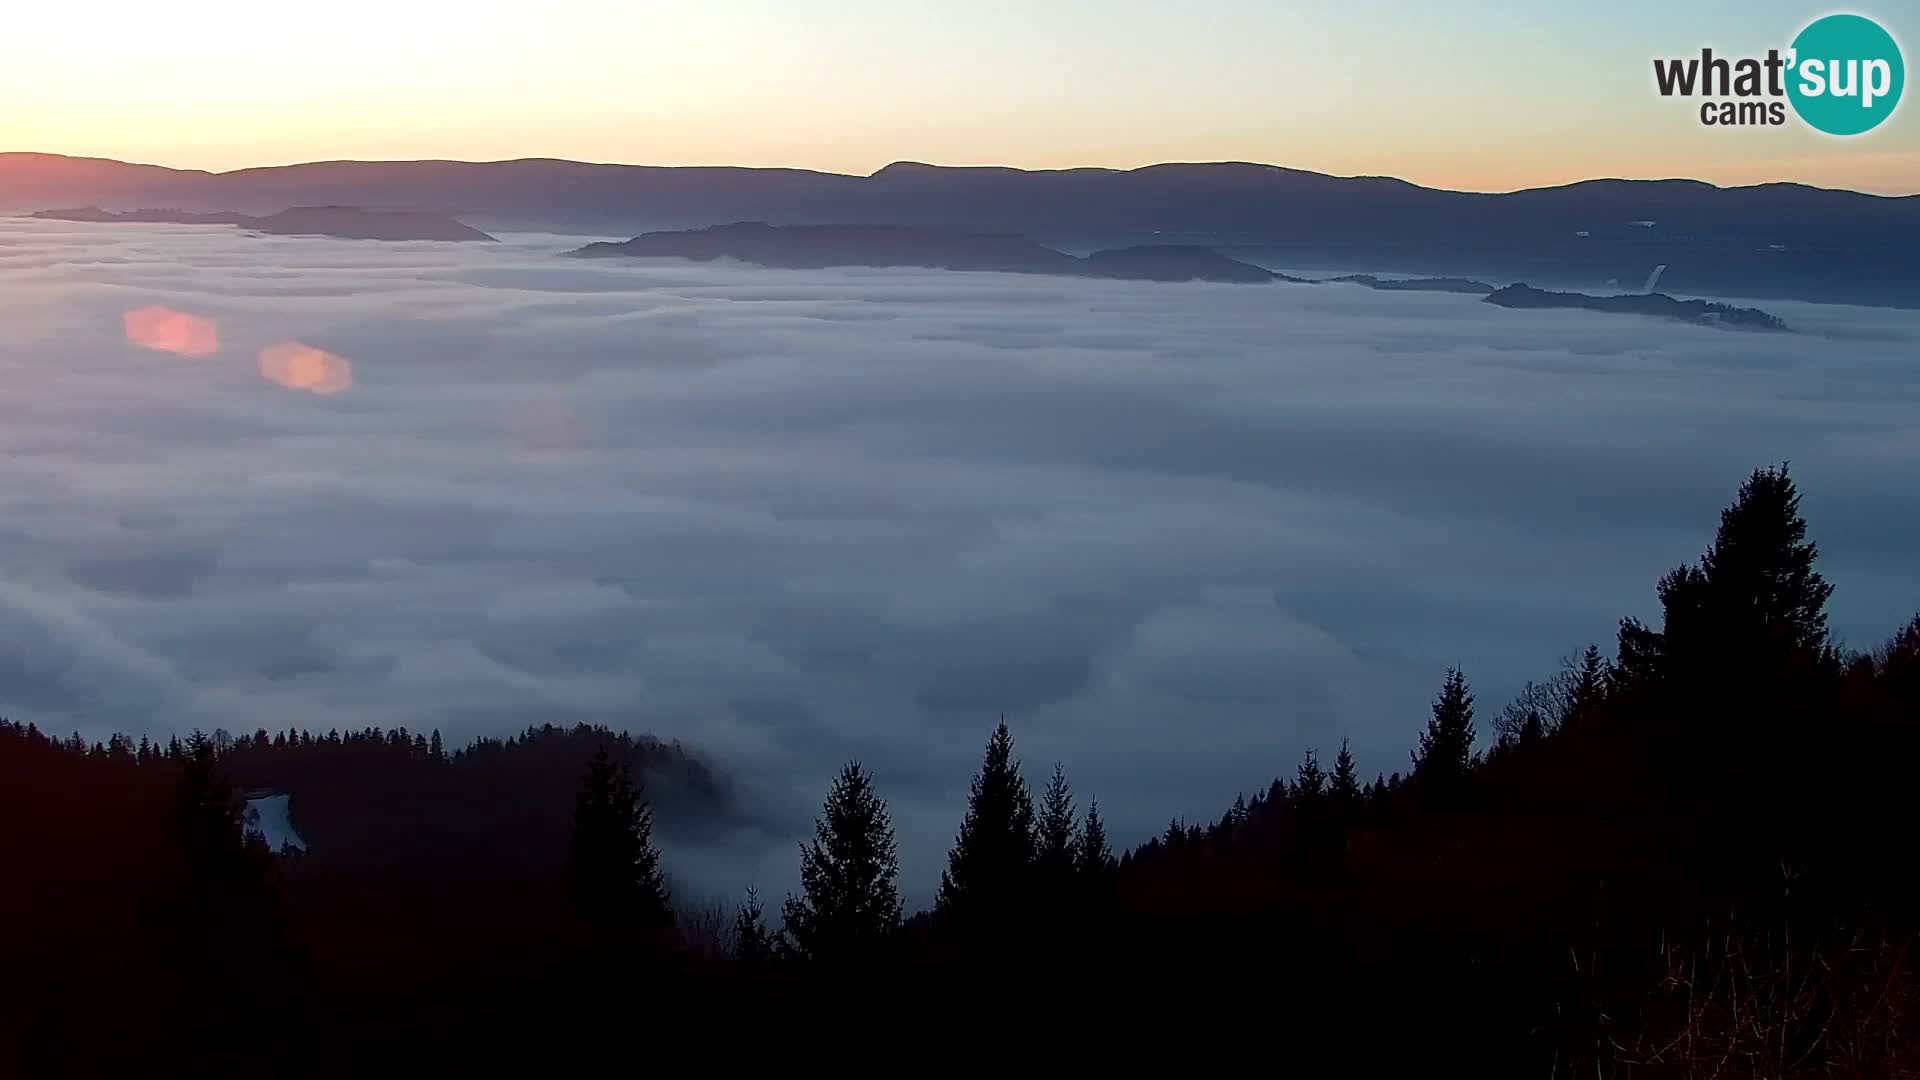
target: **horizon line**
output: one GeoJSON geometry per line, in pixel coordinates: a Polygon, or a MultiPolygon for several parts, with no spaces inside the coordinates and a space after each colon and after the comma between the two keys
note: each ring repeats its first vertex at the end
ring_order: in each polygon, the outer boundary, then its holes
{"type": "Polygon", "coordinates": [[[0,150],[0,160],[24,157],[100,163],[210,177],[331,165],[398,165],[411,164],[500,165],[526,163],[551,163],[594,167],[672,170],[724,170],[802,173],[851,179],[869,179],[901,166],[956,171],[994,171],[1041,175],[1060,173],[1100,173],[1125,174],[1174,167],[1239,166],[1345,180],[1384,180],[1432,191],[1465,194],[1504,195],[1553,190],[1598,183],[1656,184],[1687,183],[1726,192],[1771,187],[1790,187],[1884,199],[1920,198],[1920,191],[1889,194],[1787,180],[1727,185],[1685,176],[1642,177],[1591,176],[1559,183],[1500,189],[1455,188],[1425,184],[1384,173],[1344,174],[1241,159],[1225,159],[1202,161],[1170,160],[1129,167],[1089,165],[1046,168],[1032,168],[1000,164],[950,164],[898,158],[868,173],[846,172],[800,166],[719,164],[655,164],[627,161],[601,161],[540,155],[487,159],[442,158],[331,158],[245,166],[221,170],[189,168],[103,156],[28,150],[0,150]]]}

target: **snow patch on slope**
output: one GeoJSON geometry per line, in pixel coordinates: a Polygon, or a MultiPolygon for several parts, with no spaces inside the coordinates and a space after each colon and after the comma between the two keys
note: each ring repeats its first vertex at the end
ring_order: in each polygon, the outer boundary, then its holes
{"type": "Polygon", "coordinates": [[[284,792],[248,792],[243,818],[244,828],[248,834],[261,836],[268,848],[276,852],[290,850],[303,852],[308,849],[308,845],[293,826],[289,812],[289,797],[284,792]]]}

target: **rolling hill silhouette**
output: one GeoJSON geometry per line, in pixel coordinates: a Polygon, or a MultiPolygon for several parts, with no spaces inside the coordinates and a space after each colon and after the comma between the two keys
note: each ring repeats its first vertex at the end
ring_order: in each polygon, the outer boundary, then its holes
{"type": "Polygon", "coordinates": [[[744,222],[692,230],[650,232],[627,241],[590,244],[569,254],[584,258],[657,257],[703,260],[730,258],[763,266],[796,269],[843,266],[913,267],[1175,282],[1272,283],[1278,274],[1195,246],[1147,245],[1100,251],[1081,259],[1012,234],[892,225],[836,225],[774,226],[761,222],[744,222]]]}
{"type": "Polygon", "coordinates": [[[1690,180],[1601,180],[1500,194],[1436,190],[1385,177],[1340,177],[1250,163],[1167,164],[1129,170],[957,168],[902,162],[864,176],[786,169],[610,165],[543,159],[477,163],[443,161],[331,162],[209,173],[39,154],[0,154],[0,208],[26,210],[81,201],[112,208],[155,206],[257,213],[301,204],[444,211],[492,229],[540,229],[622,235],[750,220],[789,224],[948,225],[1019,233],[1072,251],[1155,244],[1192,245],[1288,265],[1533,281],[1552,286],[1593,287],[1611,278],[1636,281],[1657,263],[1670,265],[1662,284],[1675,292],[1920,307],[1920,196],[1886,197],[1788,184],[1725,188],[1690,180]]]}
{"type": "Polygon", "coordinates": [[[495,242],[495,238],[447,216],[423,211],[369,211],[347,206],[298,206],[264,217],[231,212],[201,212],[147,209],[115,213],[91,207],[40,211],[30,216],[39,219],[99,223],[158,223],[235,226],[267,234],[395,241],[495,242]]]}
{"type": "Polygon", "coordinates": [[[1483,298],[1485,302],[1509,308],[1550,309],[1579,309],[1607,313],[1630,314],[1670,319],[1702,325],[1750,330],[1785,331],[1790,329],[1780,318],[1759,309],[1709,302],[1696,299],[1680,300],[1662,293],[1644,293],[1601,296],[1540,290],[1521,283],[1494,290],[1483,298]]]}

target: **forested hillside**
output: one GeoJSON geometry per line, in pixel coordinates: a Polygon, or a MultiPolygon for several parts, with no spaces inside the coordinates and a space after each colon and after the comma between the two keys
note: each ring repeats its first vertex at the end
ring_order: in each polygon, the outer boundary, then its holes
{"type": "Polygon", "coordinates": [[[322,1071],[358,1046],[432,1043],[430,1032],[483,1029],[502,1047],[574,1041],[586,1015],[641,1031],[648,1008],[711,1010],[712,1020],[822,1008],[852,983],[898,1004],[990,985],[1001,1003],[1040,1001],[1101,1016],[1170,997],[1219,1024],[1108,1032],[1107,1041],[1307,1041],[1352,1065],[1381,1061],[1362,1033],[1435,1067],[1462,1061],[1484,1076],[1891,1076],[1920,1065],[1920,985],[1914,971],[1920,895],[1908,867],[1917,815],[1909,778],[1920,746],[1920,616],[1868,652],[1844,650],[1826,630],[1827,584],[1785,468],[1755,471],[1725,511],[1712,548],[1659,580],[1659,624],[1625,620],[1610,647],[1570,645],[1567,664],[1497,708],[1476,700],[1467,672],[1439,673],[1430,716],[1409,718],[1406,767],[1364,777],[1345,746],[1304,747],[1265,791],[1223,794],[1218,819],[1182,822],[1129,851],[1112,850],[1096,806],[1075,799],[1070,763],[1024,768],[1008,724],[991,731],[932,911],[902,910],[884,777],[850,762],[833,784],[801,859],[798,894],[747,898],[720,919],[671,895],[671,869],[653,844],[654,814],[725,813],[729,796],[707,768],[681,748],[601,729],[531,729],[517,738],[447,749],[435,732],[298,732],[93,744],[0,725],[0,924],[9,975],[0,985],[0,1072],[322,1071]],[[286,790],[313,854],[273,854],[243,838],[240,791],[256,786],[286,790]],[[187,1045],[175,1037],[212,1017],[218,1034],[187,1045]]]}

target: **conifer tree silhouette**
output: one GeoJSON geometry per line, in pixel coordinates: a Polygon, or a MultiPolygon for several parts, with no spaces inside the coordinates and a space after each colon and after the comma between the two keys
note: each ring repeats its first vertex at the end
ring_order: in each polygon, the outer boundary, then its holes
{"type": "Polygon", "coordinates": [[[1003,720],[989,740],[981,769],[972,782],[969,805],[937,894],[936,911],[954,921],[1000,921],[1011,917],[1024,902],[1031,880],[1036,848],[1034,807],[1030,793],[1013,757],[1013,739],[1003,720]]]}
{"type": "Polygon", "coordinates": [[[763,922],[764,912],[756,890],[750,887],[747,891],[745,900],[737,912],[733,930],[733,951],[735,960],[745,966],[756,967],[768,963],[774,955],[774,939],[763,922]]]}
{"type": "Polygon", "coordinates": [[[816,826],[813,844],[801,846],[801,895],[789,895],[783,906],[786,932],[794,952],[801,958],[832,962],[846,962],[872,958],[900,925],[901,903],[894,884],[898,871],[895,840],[885,803],[874,791],[871,778],[856,761],[845,766],[834,782],[816,826]]]}
{"type": "Polygon", "coordinates": [[[668,892],[658,866],[658,855],[651,843],[652,812],[634,787],[630,767],[624,762],[615,766],[602,743],[585,772],[577,799],[566,869],[571,893],[578,913],[590,924],[607,929],[658,931],[670,923],[668,892]]]}
{"type": "Polygon", "coordinates": [[[1432,716],[1413,756],[1412,779],[1422,798],[1436,805],[1444,805],[1459,799],[1473,763],[1474,722],[1474,700],[1462,672],[1454,667],[1448,671],[1441,690],[1432,706],[1432,716]]]}
{"type": "Polygon", "coordinates": [[[1089,800],[1088,809],[1076,840],[1076,869],[1085,880],[1096,881],[1103,879],[1115,868],[1115,861],[1107,840],[1097,800],[1089,800]]]}
{"type": "Polygon", "coordinates": [[[1042,798],[1037,833],[1036,868],[1039,874],[1042,888],[1056,894],[1064,891],[1075,870],[1075,807],[1070,787],[1061,764],[1056,763],[1047,788],[1042,798]]]}
{"type": "Polygon", "coordinates": [[[1358,778],[1354,759],[1351,753],[1348,740],[1343,739],[1336,757],[1329,785],[1329,799],[1336,818],[1343,825],[1352,823],[1358,816],[1365,796],[1358,778]]]}

